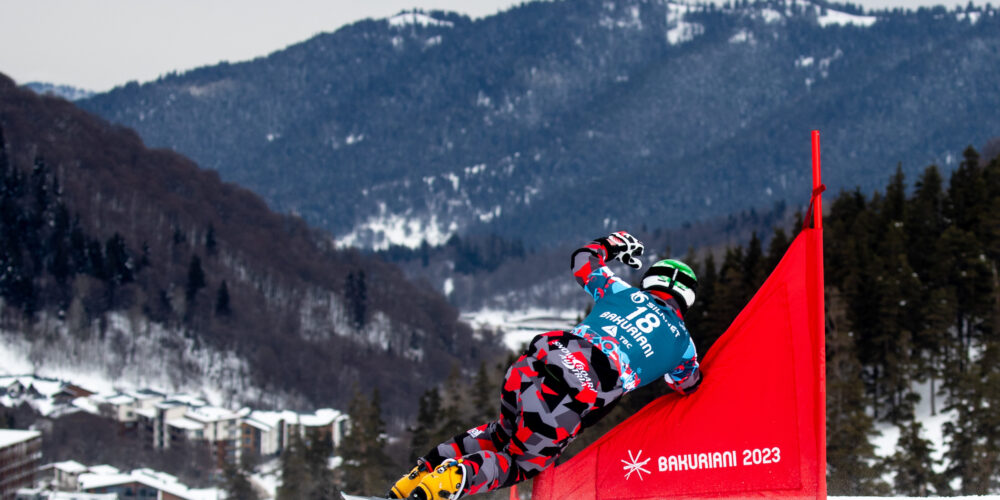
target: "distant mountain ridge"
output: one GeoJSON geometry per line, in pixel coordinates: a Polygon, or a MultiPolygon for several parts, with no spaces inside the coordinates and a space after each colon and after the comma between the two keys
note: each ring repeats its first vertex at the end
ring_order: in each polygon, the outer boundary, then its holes
{"type": "Polygon", "coordinates": [[[134,131],[110,124],[57,97],[36,95],[0,74],[0,237],[0,341],[38,366],[72,367],[134,384],[154,382],[165,389],[212,388],[233,399],[230,404],[346,407],[355,391],[381,390],[383,395],[402,401],[388,413],[396,418],[414,409],[408,397],[425,389],[447,373],[438,367],[495,356],[499,344],[488,335],[472,331],[440,295],[424,286],[410,283],[399,268],[358,252],[333,250],[327,233],[310,228],[299,218],[273,213],[257,195],[237,186],[221,182],[217,173],[201,169],[174,151],[147,149],[134,131]]]}
{"type": "Polygon", "coordinates": [[[80,102],[84,108],[136,129],[149,144],[175,149],[264,197],[278,211],[295,213],[333,232],[341,242],[369,247],[442,242],[455,233],[493,233],[521,239],[545,232],[555,243],[625,225],[671,226],[784,202],[801,203],[803,185],[808,191],[808,133],[815,128],[824,133],[825,180],[831,189],[878,189],[899,161],[912,176],[931,162],[954,165],[950,153],[971,144],[982,145],[1000,125],[1000,93],[993,82],[1000,80],[1000,18],[994,8],[897,10],[864,14],[855,7],[797,1],[738,2],[725,7],[693,6],[662,0],[580,0],[529,3],[478,21],[447,12],[410,13],[383,20],[362,21],[252,61],[201,68],[142,85],[131,84],[80,102]]]}

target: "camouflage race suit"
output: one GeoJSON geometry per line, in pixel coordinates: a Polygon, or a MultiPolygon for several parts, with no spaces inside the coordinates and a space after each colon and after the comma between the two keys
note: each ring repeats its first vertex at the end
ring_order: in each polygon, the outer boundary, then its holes
{"type": "Polygon", "coordinates": [[[468,430],[439,445],[422,458],[429,469],[449,458],[463,458],[468,476],[464,491],[466,495],[509,486],[532,477],[554,464],[559,455],[581,430],[607,414],[623,394],[662,377],[679,392],[694,387],[699,380],[697,357],[691,340],[677,310],[677,302],[668,295],[654,295],[632,287],[615,276],[605,264],[607,249],[594,241],[574,253],[573,272],[577,280],[595,299],[594,309],[581,324],[569,331],[555,331],[536,336],[521,357],[509,367],[501,393],[501,410],[499,420],[468,430]]]}
{"type": "Polygon", "coordinates": [[[438,446],[423,459],[429,464],[439,464],[447,458],[463,457],[470,475],[467,481],[466,494],[506,487],[532,477],[552,465],[563,450],[586,424],[597,420],[586,417],[605,413],[623,392],[618,376],[603,353],[589,342],[567,332],[550,332],[535,337],[528,349],[508,370],[501,394],[501,410],[499,420],[469,430],[438,446]]]}

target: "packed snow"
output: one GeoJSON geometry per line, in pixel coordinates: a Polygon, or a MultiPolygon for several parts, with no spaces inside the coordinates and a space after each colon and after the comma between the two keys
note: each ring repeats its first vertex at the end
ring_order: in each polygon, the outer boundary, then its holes
{"type": "Polygon", "coordinates": [[[754,43],[755,39],[752,32],[744,29],[745,30],[740,30],[730,37],[729,43],[733,44],[746,43],[754,43]]]}
{"type": "Polygon", "coordinates": [[[833,10],[828,8],[825,13],[819,16],[818,21],[822,27],[835,26],[840,26],[853,25],[861,27],[868,27],[872,25],[877,21],[877,17],[851,14],[833,10]]]}
{"type": "Polygon", "coordinates": [[[338,238],[337,243],[338,247],[366,247],[375,250],[386,250],[392,245],[400,245],[412,248],[417,248],[425,241],[431,245],[440,245],[445,243],[458,229],[456,221],[447,222],[439,220],[436,214],[425,217],[416,217],[411,214],[400,214],[390,213],[384,203],[380,203],[378,213],[370,217],[364,222],[358,225],[349,233],[338,238]]]}
{"type": "Polygon", "coordinates": [[[455,26],[452,22],[437,19],[421,12],[404,12],[388,19],[389,25],[396,28],[415,25],[426,26],[447,27],[449,28],[455,26]]]}
{"type": "Polygon", "coordinates": [[[668,43],[672,45],[678,45],[692,40],[696,37],[704,33],[704,26],[700,24],[688,22],[684,20],[685,15],[692,9],[687,5],[670,3],[668,6],[667,21],[668,30],[666,34],[668,43]]]}
{"type": "Polygon", "coordinates": [[[504,345],[513,352],[519,352],[527,342],[540,333],[571,328],[580,320],[581,311],[533,308],[522,311],[510,311],[495,309],[483,309],[478,311],[462,314],[462,320],[466,321],[476,329],[488,328],[502,331],[504,335],[503,340],[504,345]]]}
{"type": "Polygon", "coordinates": [[[63,323],[43,317],[35,326],[45,334],[35,337],[42,340],[31,342],[20,332],[0,331],[0,375],[27,374],[61,380],[72,380],[76,384],[96,392],[111,392],[117,389],[132,390],[144,387],[160,387],[175,391],[200,394],[214,405],[222,405],[235,394],[256,395],[261,391],[248,386],[246,361],[233,354],[195,345],[194,339],[185,338],[183,334],[155,324],[131,320],[126,314],[110,313],[104,333],[89,332],[86,343],[74,338],[63,323]],[[163,347],[165,341],[179,343],[174,357],[165,356],[163,347]],[[180,364],[188,371],[181,373],[180,364]]]}

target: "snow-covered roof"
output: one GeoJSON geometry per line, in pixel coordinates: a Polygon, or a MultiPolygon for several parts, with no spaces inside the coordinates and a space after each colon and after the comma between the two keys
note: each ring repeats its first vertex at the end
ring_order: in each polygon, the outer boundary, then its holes
{"type": "Polygon", "coordinates": [[[114,405],[120,405],[133,404],[137,401],[135,397],[127,394],[119,393],[114,395],[107,397],[102,398],[103,402],[114,405]]]}
{"type": "Polygon", "coordinates": [[[207,402],[199,397],[187,394],[172,394],[156,404],[157,407],[167,408],[179,406],[187,406],[195,408],[207,406],[207,402]]]}
{"type": "Polygon", "coordinates": [[[118,500],[118,495],[115,493],[89,493],[75,492],[55,491],[39,488],[22,488],[17,491],[18,497],[26,495],[32,498],[43,498],[47,500],[118,500]]]}
{"type": "Polygon", "coordinates": [[[132,483],[139,483],[144,485],[184,499],[193,500],[201,500],[205,498],[204,494],[207,490],[191,490],[186,486],[180,483],[175,476],[148,469],[136,469],[127,474],[101,474],[93,473],[83,474],[78,478],[81,490],[90,490],[132,483]]]}
{"type": "Polygon", "coordinates": [[[81,473],[87,471],[88,469],[86,466],[78,462],[71,460],[67,461],[57,462],[50,465],[52,468],[68,473],[81,473]]]}
{"type": "Polygon", "coordinates": [[[134,410],[137,415],[149,418],[155,418],[157,413],[155,409],[151,408],[145,409],[142,408],[134,410]]]}
{"type": "Polygon", "coordinates": [[[187,492],[187,498],[191,500],[217,500],[222,497],[218,489],[211,488],[207,489],[189,489],[187,492]]]}
{"type": "Polygon", "coordinates": [[[90,472],[81,475],[78,480],[79,487],[83,490],[89,490],[130,483],[135,481],[130,475],[124,474],[103,474],[90,472]]]}
{"type": "Polygon", "coordinates": [[[286,418],[283,412],[261,411],[253,411],[245,418],[248,420],[252,420],[274,428],[278,427],[281,422],[286,418]]]}
{"type": "Polygon", "coordinates": [[[99,465],[88,468],[92,473],[99,474],[108,475],[117,474],[121,473],[119,469],[109,465],[103,464],[99,465]]]}
{"type": "Polygon", "coordinates": [[[319,427],[328,426],[332,424],[333,420],[332,418],[327,418],[314,415],[301,415],[300,418],[299,423],[304,426],[309,427],[319,427]]]}
{"type": "Polygon", "coordinates": [[[332,425],[337,420],[343,416],[341,412],[331,409],[320,409],[315,412],[315,414],[305,414],[299,415],[299,424],[310,427],[319,427],[332,425]]]}
{"type": "Polygon", "coordinates": [[[130,391],[130,394],[139,399],[145,398],[166,397],[166,394],[162,393],[162,392],[147,388],[136,390],[134,391],[130,391]]]}
{"type": "Polygon", "coordinates": [[[80,409],[88,413],[95,415],[99,415],[100,411],[98,407],[93,400],[87,397],[78,397],[73,400],[71,404],[75,407],[80,409]]]}
{"type": "Polygon", "coordinates": [[[255,428],[259,429],[265,432],[273,431],[276,426],[266,424],[263,422],[259,422],[253,419],[248,417],[243,419],[243,423],[255,428]]]}
{"type": "Polygon", "coordinates": [[[59,393],[65,385],[65,382],[58,380],[38,377],[30,375],[22,375],[18,376],[0,376],[0,387],[10,387],[15,384],[19,384],[26,389],[30,387],[43,396],[50,397],[59,393]]]}
{"type": "Polygon", "coordinates": [[[239,415],[235,412],[228,409],[216,407],[204,406],[205,407],[193,408],[187,412],[187,417],[204,423],[238,419],[239,415]]]}
{"type": "Polygon", "coordinates": [[[174,427],[179,429],[190,430],[200,430],[204,429],[204,424],[184,417],[179,418],[166,420],[166,425],[174,427]]]}
{"type": "Polygon", "coordinates": [[[41,432],[30,430],[0,430],[0,448],[2,448],[25,442],[34,438],[41,436],[41,432]]]}
{"type": "Polygon", "coordinates": [[[32,387],[40,394],[47,397],[50,397],[60,393],[65,385],[63,381],[34,378],[29,385],[32,387]]]}
{"type": "Polygon", "coordinates": [[[44,416],[48,417],[52,415],[56,409],[56,404],[54,400],[46,398],[38,398],[30,401],[30,406],[35,409],[35,411],[44,416]]]}

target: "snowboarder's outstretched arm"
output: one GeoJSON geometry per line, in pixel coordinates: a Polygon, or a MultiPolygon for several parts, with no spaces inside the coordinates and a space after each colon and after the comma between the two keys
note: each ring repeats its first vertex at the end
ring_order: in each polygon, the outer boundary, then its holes
{"type": "Polygon", "coordinates": [[[607,266],[607,262],[611,260],[620,260],[627,265],[637,269],[641,267],[641,262],[637,257],[641,255],[644,248],[641,242],[630,234],[624,231],[619,231],[593,241],[574,251],[571,258],[571,263],[573,274],[577,282],[594,296],[595,300],[601,297],[598,291],[608,280],[617,279],[614,274],[607,266]]]}

